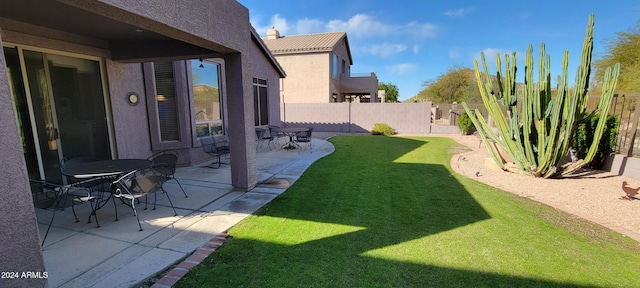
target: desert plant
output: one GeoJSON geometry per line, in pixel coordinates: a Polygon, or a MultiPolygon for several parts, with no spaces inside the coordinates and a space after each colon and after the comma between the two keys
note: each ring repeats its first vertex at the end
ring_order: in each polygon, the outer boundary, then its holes
{"type": "Polygon", "coordinates": [[[564,176],[583,167],[593,160],[603,133],[609,108],[613,95],[620,69],[618,64],[606,71],[602,88],[602,95],[597,109],[590,114],[586,112],[593,45],[593,34],[594,18],[592,13],[589,18],[582,50],[581,63],[577,70],[574,88],[568,86],[568,51],[565,51],[562,63],[562,73],[557,82],[557,93],[552,97],[550,69],[550,57],[545,51],[545,44],[541,43],[538,77],[538,82],[534,82],[533,63],[533,49],[531,44],[526,52],[524,85],[516,86],[516,53],[504,56],[505,64],[505,73],[503,74],[499,54],[496,58],[496,87],[489,74],[484,54],[481,54],[484,71],[484,78],[478,67],[478,60],[474,61],[476,79],[481,92],[483,103],[494,121],[497,129],[490,127],[478,111],[473,115],[465,102],[463,105],[476,127],[484,143],[494,142],[496,146],[486,145],[495,162],[504,170],[547,178],[564,176]],[[584,159],[564,164],[564,160],[569,151],[573,134],[579,122],[593,115],[600,115],[594,134],[593,140],[584,159]],[[513,165],[504,161],[498,151],[499,146],[513,161],[513,165]]]}
{"type": "Polygon", "coordinates": [[[385,123],[375,123],[373,129],[371,130],[371,134],[374,135],[382,135],[387,136],[394,135],[395,133],[392,127],[389,125],[385,123]]]}
{"type": "Polygon", "coordinates": [[[458,117],[457,120],[457,125],[463,134],[466,135],[472,132],[475,128],[473,123],[471,119],[467,113],[464,113],[458,117]]]}
{"type": "MultiPolygon", "coordinates": [[[[614,116],[608,115],[606,121],[604,131],[599,143],[597,151],[592,162],[587,165],[590,168],[598,169],[603,165],[606,158],[609,154],[613,152],[616,144],[616,139],[618,132],[618,121],[614,116]]],[[[583,158],[587,155],[590,143],[592,142],[599,120],[599,116],[596,115],[579,124],[573,137],[571,146],[574,150],[575,155],[579,158],[583,158]]]]}

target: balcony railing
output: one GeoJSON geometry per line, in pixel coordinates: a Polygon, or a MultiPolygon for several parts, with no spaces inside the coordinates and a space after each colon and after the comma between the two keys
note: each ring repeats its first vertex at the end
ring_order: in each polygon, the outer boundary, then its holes
{"type": "Polygon", "coordinates": [[[349,75],[341,75],[340,80],[340,85],[341,93],[377,93],[378,81],[377,77],[375,73],[352,73],[349,75]]]}

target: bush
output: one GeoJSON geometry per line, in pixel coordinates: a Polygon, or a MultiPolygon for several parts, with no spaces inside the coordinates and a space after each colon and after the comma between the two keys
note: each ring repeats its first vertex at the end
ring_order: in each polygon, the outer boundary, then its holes
{"type": "Polygon", "coordinates": [[[457,125],[460,129],[464,135],[466,135],[472,133],[475,129],[474,125],[472,121],[467,113],[464,113],[458,117],[457,120],[457,125]]]}
{"type": "Polygon", "coordinates": [[[383,123],[375,123],[373,129],[371,130],[371,134],[374,135],[381,135],[388,136],[393,135],[395,134],[394,130],[390,125],[383,123]]]}
{"type": "MultiPolygon", "coordinates": [[[[610,115],[607,118],[604,131],[602,136],[595,156],[591,163],[586,166],[593,169],[601,168],[607,156],[614,151],[618,129],[618,122],[616,118],[610,115]]],[[[572,145],[576,157],[583,160],[588,151],[590,145],[593,141],[593,137],[599,117],[596,115],[587,119],[579,124],[573,136],[572,145]]]]}

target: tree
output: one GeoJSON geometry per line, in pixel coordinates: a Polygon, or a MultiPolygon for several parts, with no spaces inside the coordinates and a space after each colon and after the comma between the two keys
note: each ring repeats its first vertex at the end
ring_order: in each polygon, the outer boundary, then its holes
{"type": "Polygon", "coordinates": [[[418,95],[409,100],[412,102],[419,102],[427,100],[437,104],[447,104],[455,102],[460,102],[479,103],[481,98],[479,90],[476,84],[475,76],[473,69],[462,67],[452,67],[443,74],[434,80],[426,80],[423,84],[424,89],[419,92],[418,95]]]}
{"type": "Polygon", "coordinates": [[[398,96],[399,92],[398,87],[394,84],[390,82],[391,83],[380,82],[378,86],[378,90],[384,90],[385,92],[385,102],[398,102],[398,96]]]}
{"type": "Polygon", "coordinates": [[[625,32],[618,32],[614,38],[608,41],[607,50],[604,56],[594,62],[595,74],[594,85],[598,86],[602,85],[605,73],[607,67],[611,67],[616,63],[620,63],[621,69],[616,92],[621,93],[628,92],[640,92],[640,55],[638,55],[640,48],[640,20],[636,26],[625,32]]]}

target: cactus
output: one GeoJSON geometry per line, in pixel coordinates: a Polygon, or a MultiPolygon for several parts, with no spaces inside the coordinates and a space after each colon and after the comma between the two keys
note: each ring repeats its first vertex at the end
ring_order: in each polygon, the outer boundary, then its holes
{"type": "Polygon", "coordinates": [[[516,82],[516,53],[504,54],[505,72],[503,73],[499,54],[496,58],[496,84],[489,74],[484,53],[481,57],[484,72],[479,71],[478,60],[474,60],[475,74],[484,105],[495,124],[495,128],[491,127],[477,109],[472,112],[464,102],[462,104],[478,131],[484,143],[495,143],[486,146],[493,159],[503,170],[530,175],[537,177],[552,178],[565,176],[583,167],[593,160],[605,127],[608,112],[619,73],[619,65],[607,69],[599,105],[595,111],[588,113],[586,109],[591,68],[594,18],[593,13],[589,18],[582,51],[581,64],[577,69],[574,87],[568,87],[568,51],[564,52],[562,63],[562,73],[557,82],[557,95],[552,97],[550,70],[550,56],[546,53],[544,43],[541,44],[538,68],[538,82],[534,84],[534,72],[533,47],[529,45],[526,55],[524,85],[518,86],[516,82]],[[580,122],[596,114],[600,116],[592,143],[585,158],[574,162],[564,163],[570,148],[571,138],[580,122]],[[503,150],[514,162],[507,164],[499,150],[503,150]]]}

